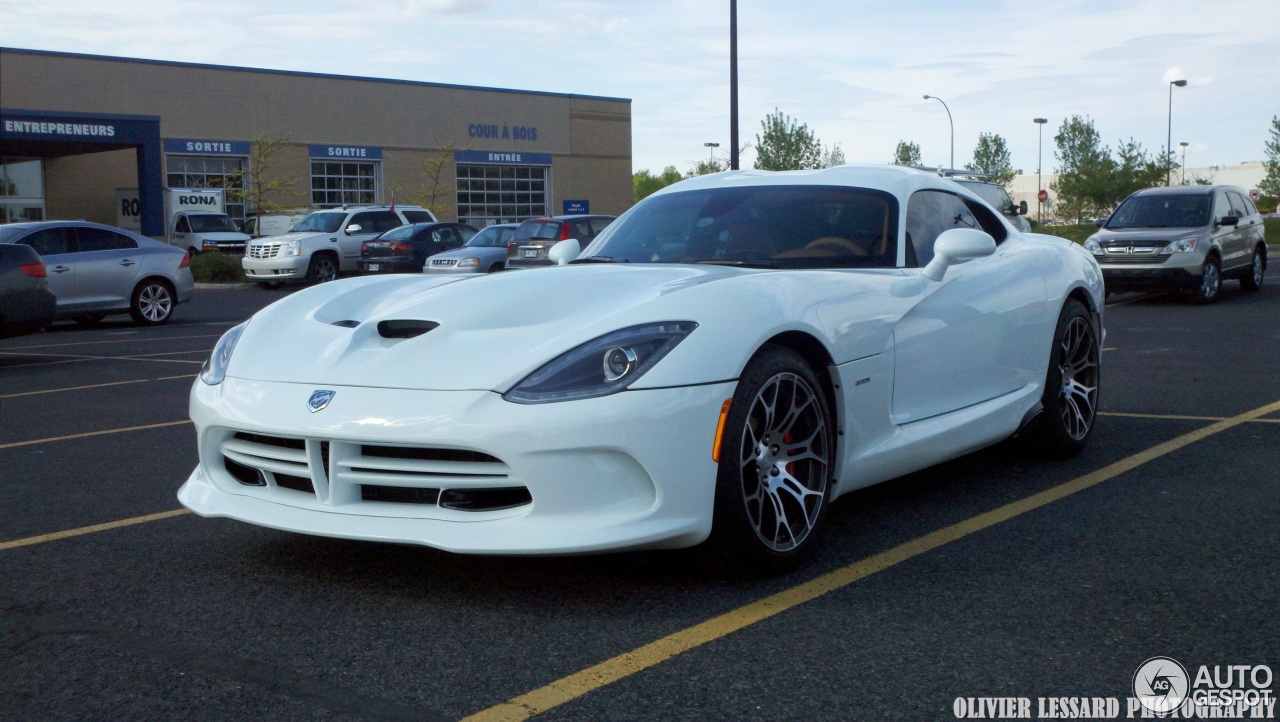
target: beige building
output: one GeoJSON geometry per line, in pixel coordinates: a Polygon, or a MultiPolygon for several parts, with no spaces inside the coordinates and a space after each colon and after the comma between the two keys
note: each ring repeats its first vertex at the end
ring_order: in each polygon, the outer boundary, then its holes
{"type": "Polygon", "coordinates": [[[477,225],[571,212],[618,214],[631,205],[631,100],[625,99],[132,59],[0,48],[0,223],[31,219],[84,219],[116,225],[122,220],[117,191],[138,188],[134,210],[146,235],[163,235],[162,188],[227,187],[227,211],[238,220],[254,214],[254,187],[293,177],[293,186],[262,199],[286,208],[300,208],[388,202],[433,204],[441,220],[460,220],[477,225]],[[275,155],[263,158],[264,140],[285,140],[275,155]]]}

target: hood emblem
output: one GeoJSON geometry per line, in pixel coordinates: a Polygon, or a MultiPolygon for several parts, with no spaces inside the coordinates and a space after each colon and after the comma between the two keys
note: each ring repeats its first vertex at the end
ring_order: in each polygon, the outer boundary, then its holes
{"type": "Polygon", "coordinates": [[[330,402],[335,395],[337,391],[329,390],[316,390],[311,395],[307,403],[308,409],[313,413],[323,410],[330,402]]]}

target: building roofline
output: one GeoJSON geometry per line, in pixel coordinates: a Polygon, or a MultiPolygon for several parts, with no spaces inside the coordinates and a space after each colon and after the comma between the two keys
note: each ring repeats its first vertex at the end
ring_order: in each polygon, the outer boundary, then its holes
{"type": "Polygon", "coordinates": [[[384,78],[298,71],[278,70],[237,66],[137,58],[6,47],[0,45],[0,53],[8,53],[128,63],[135,63],[197,69],[228,71],[336,80],[348,80],[436,88],[518,94],[631,103],[631,99],[626,98],[503,88],[384,78]]]}

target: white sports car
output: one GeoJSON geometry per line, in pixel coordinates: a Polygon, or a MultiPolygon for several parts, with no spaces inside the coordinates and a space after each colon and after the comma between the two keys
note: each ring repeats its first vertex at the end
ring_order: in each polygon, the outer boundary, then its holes
{"type": "Polygon", "coordinates": [[[1019,233],[976,196],[947,179],[895,166],[846,166],[816,171],[723,173],[684,181],[641,201],[581,251],[573,240],[553,249],[560,266],[510,274],[356,278],[306,289],[274,304],[223,336],[191,391],[191,413],[197,429],[200,461],[178,496],[195,513],[317,535],[419,544],[465,553],[544,554],[699,545],[733,566],[768,571],[792,564],[808,549],[831,501],[841,494],[935,464],[1018,435],[1051,456],[1078,452],[1092,431],[1098,395],[1104,285],[1097,264],[1083,248],[1055,237],[1019,233]]]}

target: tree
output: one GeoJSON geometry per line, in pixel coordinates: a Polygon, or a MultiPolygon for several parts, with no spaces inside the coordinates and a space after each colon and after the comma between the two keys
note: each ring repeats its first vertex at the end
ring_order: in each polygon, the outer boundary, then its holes
{"type": "Polygon", "coordinates": [[[756,135],[757,156],[754,167],[761,170],[786,170],[822,168],[823,152],[821,144],[806,124],[799,124],[776,108],[774,112],[761,121],[762,132],[756,135]]]}
{"type": "Polygon", "coordinates": [[[428,155],[424,160],[419,172],[419,186],[408,194],[405,200],[428,209],[438,218],[443,218],[445,214],[452,214],[456,209],[456,180],[451,182],[446,170],[453,172],[455,155],[458,150],[468,150],[468,148],[458,149],[455,142],[442,143],[438,137],[433,139],[438,150],[428,155]]]}
{"type": "Polygon", "coordinates": [[[907,166],[917,166],[921,165],[921,152],[920,148],[916,143],[904,141],[900,141],[896,148],[893,164],[907,166]]]}
{"type": "Polygon", "coordinates": [[[684,178],[674,166],[667,166],[661,174],[656,176],[646,169],[633,173],[633,198],[637,202],[666,186],[676,183],[684,178]]]}
{"type": "Polygon", "coordinates": [[[981,133],[973,154],[973,161],[964,167],[968,170],[986,174],[986,180],[999,185],[1006,186],[1015,178],[1016,172],[1011,163],[1011,157],[1005,139],[996,133],[981,133]]]}
{"type": "Polygon", "coordinates": [[[845,154],[840,143],[837,143],[823,151],[820,165],[824,168],[829,168],[847,163],[845,154]]]}
{"type": "Polygon", "coordinates": [[[1264,161],[1265,177],[1258,185],[1259,191],[1270,198],[1280,198],[1280,116],[1274,116],[1271,123],[1270,138],[1265,144],[1265,153],[1266,157],[1264,161]]]}
{"type": "Polygon", "coordinates": [[[277,136],[262,133],[251,137],[248,167],[237,172],[241,177],[241,188],[228,190],[229,200],[245,200],[247,215],[258,215],[275,212],[294,205],[309,205],[293,190],[299,180],[297,174],[292,172],[282,175],[273,175],[272,171],[278,154],[291,144],[291,135],[277,136]],[[289,198],[295,198],[299,200],[280,203],[289,198]]]}
{"type": "Polygon", "coordinates": [[[688,175],[689,177],[693,177],[721,172],[728,169],[728,162],[717,158],[710,158],[706,160],[698,161],[688,175]]]}
{"type": "Polygon", "coordinates": [[[1113,208],[1134,192],[1141,189],[1163,184],[1173,168],[1168,165],[1173,155],[1167,153],[1163,163],[1148,156],[1142,146],[1131,138],[1128,142],[1119,145],[1117,151],[1119,162],[1115,164],[1107,200],[1109,207],[1113,208]]]}
{"type": "Polygon", "coordinates": [[[1054,154],[1060,163],[1058,179],[1050,185],[1057,195],[1055,214],[1060,218],[1081,222],[1086,216],[1096,216],[1109,211],[1109,177],[1114,168],[1108,148],[1101,145],[1100,137],[1091,120],[1077,115],[1065,121],[1054,138],[1058,149],[1054,154]]]}

